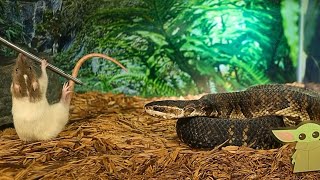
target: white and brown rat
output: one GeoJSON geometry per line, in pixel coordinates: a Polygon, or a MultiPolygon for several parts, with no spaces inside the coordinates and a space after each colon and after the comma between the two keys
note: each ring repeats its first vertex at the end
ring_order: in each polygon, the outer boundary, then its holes
{"type": "MultiPolygon", "coordinates": [[[[48,84],[48,78],[46,68],[48,64],[46,60],[42,60],[41,65],[41,76],[38,78],[32,62],[27,57],[20,53],[17,58],[12,74],[11,95],[12,93],[12,111],[14,126],[18,135],[21,140],[28,141],[48,140],[54,138],[63,130],[69,119],[69,115],[70,103],[74,86],[74,82],[72,81],[63,85],[60,101],[54,104],[49,104],[46,95],[48,84]]],[[[105,55],[97,53],[93,53],[85,56],[78,61],[73,71],[72,77],[76,77],[81,66],[84,62],[92,57],[99,57],[104,58],[113,62],[120,66],[122,69],[127,70],[119,62],[105,55]]]]}

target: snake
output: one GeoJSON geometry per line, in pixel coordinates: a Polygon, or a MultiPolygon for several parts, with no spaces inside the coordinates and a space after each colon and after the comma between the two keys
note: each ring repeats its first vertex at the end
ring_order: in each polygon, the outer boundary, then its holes
{"type": "Polygon", "coordinates": [[[149,102],[144,105],[144,111],[150,115],[161,117],[165,119],[177,119],[176,128],[177,135],[181,141],[194,148],[209,148],[209,149],[231,145],[240,146],[248,146],[257,149],[267,149],[280,147],[281,143],[274,138],[271,130],[276,128],[293,127],[304,121],[320,121],[320,94],[310,89],[283,84],[267,84],[265,85],[255,85],[243,90],[228,92],[205,94],[198,99],[182,100],[158,100],[149,102]]]}

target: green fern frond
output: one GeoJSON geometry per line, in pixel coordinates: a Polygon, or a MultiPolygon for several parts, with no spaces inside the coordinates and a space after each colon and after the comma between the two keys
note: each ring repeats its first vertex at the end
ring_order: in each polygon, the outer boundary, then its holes
{"type": "Polygon", "coordinates": [[[125,73],[117,75],[116,75],[109,80],[110,84],[112,82],[124,81],[128,82],[130,81],[137,84],[141,83],[142,87],[140,96],[141,95],[146,97],[155,96],[174,96],[178,95],[177,90],[171,86],[167,84],[168,83],[158,78],[156,79],[149,79],[146,75],[146,74],[139,73],[135,73],[127,72],[129,73],[125,73]]]}
{"type": "Polygon", "coordinates": [[[112,18],[123,18],[125,19],[129,17],[136,17],[147,16],[145,15],[149,12],[147,9],[143,8],[134,7],[131,7],[127,8],[111,8],[113,9],[107,8],[103,8],[98,10],[95,14],[90,17],[99,20],[99,19],[112,18]]]}
{"type": "Polygon", "coordinates": [[[299,12],[300,8],[299,7],[299,2],[301,1],[295,0],[283,0],[285,1],[281,1],[281,12],[283,19],[283,21],[284,33],[287,38],[288,43],[290,47],[290,55],[294,66],[296,67],[298,62],[299,41],[299,24],[298,26],[299,20],[299,12]]]}
{"type": "MultiPolygon", "coordinates": [[[[260,71],[251,64],[250,63],[246,63],[238,59],[237,57],[233,56],[230,60],[230,64],[232,64],[240,69],[244,72],[242,75],[247,75],[249,80],[250,79],[251,79],[251,83],[254,84],[265,84],[270,82],[270,79],[266,76],[264,72],[260,71]]],[[[243,77],[242,79],[244,79],[243,77]]]]}

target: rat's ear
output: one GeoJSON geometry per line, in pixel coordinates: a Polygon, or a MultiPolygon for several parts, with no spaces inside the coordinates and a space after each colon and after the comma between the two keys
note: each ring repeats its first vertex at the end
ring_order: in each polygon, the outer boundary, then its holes
{"type": "Polygon", "coordinates": [[[24,61],[26,57],[21,53],[19,53],[17,61],[18,60],[23,60],[24,61]]]}
{"type": "Polygon", "coordinates": [[[26,60],[26,56],[25,56],[21,53],[19,53],[18,58],[19,61],[20,59],[24,61],[26,60]]]}
{"type": "Polygon", "coordinates": [[[283,130],[272,130],[272,132],[277,139],[281,141],[286,143],[290,142],[294,142],[295,140],[294,135],[294,131],[296,130],[292,129],[285,129],[283,130]]]}
{"type": "Polygon", "coordinates": [[[23,56],[23,54],[21,53],[18,54],[18,59],[21,59],[23,56]]]}

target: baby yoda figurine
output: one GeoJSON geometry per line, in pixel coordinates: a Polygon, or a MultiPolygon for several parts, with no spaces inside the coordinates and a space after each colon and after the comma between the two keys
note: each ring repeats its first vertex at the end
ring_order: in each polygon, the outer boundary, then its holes
{"type": "Polygon", "coordinates": [[[320,135],[319,137],[320,129],[320,123],[312,121],[306,121],[308,122],[303,122],[298,125],[295,129],[286,129],[272,130],[273,134],[281,141],[286,143],[291,142],[297,142],[295,147],[296,151],[292,156],[292,164],[294,164],[294,168],[293,173],[311,171],[316,171],[320,170],[320,135]]]}

